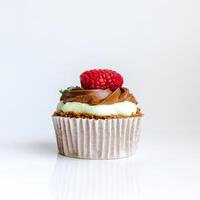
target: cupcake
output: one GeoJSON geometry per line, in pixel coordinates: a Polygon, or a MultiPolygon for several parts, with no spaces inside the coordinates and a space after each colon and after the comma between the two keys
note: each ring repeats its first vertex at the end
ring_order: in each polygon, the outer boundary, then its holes
{"type": "Polygon", "coordinates": [[[65,156],[86,159],[113,159],[127,157],[133,155],[137,146],[140,129],[140,124],[142,116],[141,110],[139,109],[137,100],[129,90],[129,89],[123,86],[123,77],[115,71],[107,69],[94,69],[83,72],[80,76],[81,87],[69,87],[60,91],[61,95],[57,108],[52,117],[54,125],[59,153],[65,156]]]}

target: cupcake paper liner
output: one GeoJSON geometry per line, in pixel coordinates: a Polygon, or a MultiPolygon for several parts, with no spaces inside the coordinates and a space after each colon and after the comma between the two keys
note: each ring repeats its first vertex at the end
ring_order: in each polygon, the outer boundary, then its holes
{"type": "Polygon", "coordinates": [[[139,137],[141,117],[135,117],[115,119],[98,119],[70,118],[66,117],[52,116],[57,140],[58,149],[60,154],[70,157],[80,158],[87,159],[111,159],[127,157],[133,155],[136,149],[139,137]]]}

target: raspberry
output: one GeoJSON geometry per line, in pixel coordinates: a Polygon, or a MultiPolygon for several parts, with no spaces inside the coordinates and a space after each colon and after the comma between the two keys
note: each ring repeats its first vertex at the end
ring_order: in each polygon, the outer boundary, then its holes
{"type": "Polygon", "coordinates": [[[112,90],[113,91],[120,87],[122,87],[123,82],[123,78],[120,74],[115,71],[107,69],[92,69],[94,70],[90,70],[83,72],[80,76],[81,86],[86,89],[106,89],[108,88],[112,90]]]}

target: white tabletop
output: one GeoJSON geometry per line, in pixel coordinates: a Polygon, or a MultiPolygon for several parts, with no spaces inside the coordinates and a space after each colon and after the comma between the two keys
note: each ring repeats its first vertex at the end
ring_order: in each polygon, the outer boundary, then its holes
{"type": "Polygon", "coordinates": [[[108,200],[114,199],[125,200],[131,199],[140,200],[175,200],[179,199],[184,200],[189,199],[196,200],[200,198],[200,156],[199,135],[194,133],[187,137],[186,134],[172,137],[172,134],[151,134],[146,132],[142,134],[140,141],[139,148],[134,157],[117,160],[102,161],[74,159],[61,156],[57,154],[56,143],[53,136],[46,139],[37,138],[30,140],[27,138],[3,140],[0,147],[0,155],[1,159],[0,170],[0,199],[5,200],[17,199],[24,200],[72,200],[97,200],[95,199],[108,200]]]}

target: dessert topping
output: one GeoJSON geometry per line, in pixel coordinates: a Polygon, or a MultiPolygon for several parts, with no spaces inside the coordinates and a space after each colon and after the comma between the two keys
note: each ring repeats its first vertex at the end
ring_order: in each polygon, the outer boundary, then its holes
{"type": "Polygon", "coordinates": [[[120,74],[115,71],[107,69],[92,69],[94,70],[90,70],[83,72],[80,76],[81,86],[85,89],[109,89],[113,91],[114,91],[118,88],[121,88],[123,84],[123,78],[120,74]]]}

